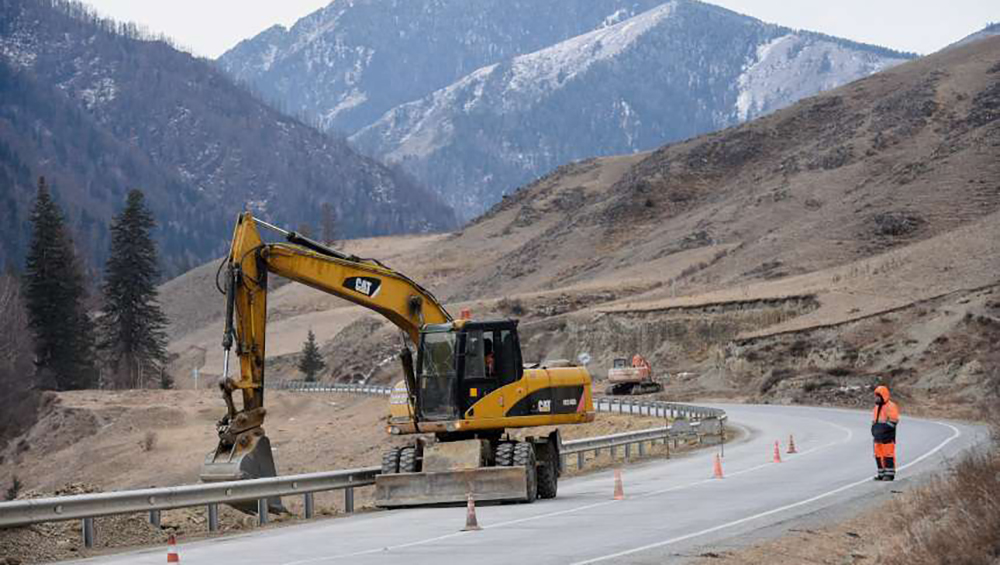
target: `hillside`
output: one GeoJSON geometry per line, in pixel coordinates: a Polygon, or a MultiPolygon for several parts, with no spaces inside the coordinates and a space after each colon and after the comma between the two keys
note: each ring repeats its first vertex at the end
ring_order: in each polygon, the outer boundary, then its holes
{"type": "Polygon", "coordinates": [[[162,41],[145,37],[133,27],[97,18],[77,3],[47,0],[4,0],[0,20],[0,69],[5,79],[0,85],[0,199],[5,203],[0,231],[0,262],[21,263],[34,182],[40,174],[49,177],[91,265],[101,266],[107,239],[106,225],[128,188],[142,187],[162,227],[158,235],[167,272],[174,272],[222,253],[232,217],[247,205],[263,216],[287,225],[319,225],[321,204],[332,205],[341,237],[448,229],[455,225],[451,210],[407,176],[354,153],[343,140],[333,138],[273,110],[236,85],[210,63],[178,51],[162,41]]]}
{"type": "MultiPolygon", "coordinates": [[[[852,404],[874,380],[896,375],[901,394],[925,399],[934,393],[941,405],[978,399],[1000,355],[1000,89],[1000,38],[991,38],[911,62],[815,97],[746,124],[645,153],[574,162],[522,188],[457,233],[419,238],[388,238],[347,242],[346,251],[377,257],[429,287],[454,311],[470,306],[476,315],[520,317],[526,359],[593,357],[590,369],[600,379],[613,357],[642,352],[660,371],[693,373],[688,378],[672,377],[669,397],[719,395],[852,404]]],[[[382,383],[396,378],[390,356],[399,334],[374,314],[297,285],[286,285],[273,294],[268,348],[275,379],[298,377],[293,363],[309,328],[315,331],[332,366],[328,379],[368,378],[382,383]]],[[[180,317],[171,349],[182,365],[217,373],[222,358],[214,344],[221,329],[218,321],[194,324],[180,317]]],[[[183,277],[171,283],[203,312],[222,301],[194,278],[183,277]]]]}

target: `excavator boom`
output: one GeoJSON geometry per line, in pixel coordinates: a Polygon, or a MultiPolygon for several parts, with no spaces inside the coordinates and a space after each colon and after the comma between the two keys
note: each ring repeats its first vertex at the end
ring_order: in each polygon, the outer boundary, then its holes
{"type": "Polygon", "coordinates": [[[273,273],[371,309],[381,314],[402,330],[416,345],[423,325],[451,322],[451,317],[432,294],[405,276],[377,262],[343,254],[293,232],[282,230],[252,217],[248,211],[239,216],[234,232],[230,251],[224,263],[227,310],[223,342],[225,357],[224,374],[219,384],[227,406],[227,413],[217,424],[219,443],[215,451],[208,455],[200,476],[205,482],[274,476],[276,472],[269,442],[262,428],[266,413],[263,403],[265,377],[267,282],[268,273],[273,273]],[[264,243],[257,225],[275,230],[284,236],[286,243],[264,243]],[[239,373],[235,378],[229,375],[229,353],[233,344],[239,361],[239,373]],[[242,395],[242,406],[237,407],[232,394],[238,390],[242,395]]]}

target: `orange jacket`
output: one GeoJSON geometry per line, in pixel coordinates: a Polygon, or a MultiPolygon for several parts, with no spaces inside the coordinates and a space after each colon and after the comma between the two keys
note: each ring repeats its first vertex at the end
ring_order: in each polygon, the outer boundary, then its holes
{"type": "Polygon", "coordinates": [[[874,391],[883,401],[882,405],[877,405],[873,408],[872,423],[872,433],[874,440],[878,443],[890,443],[895,442],[896,429],[900,418],[898,406],[890,400],[889,389],[885,386],[878,386],[874,391]]]}

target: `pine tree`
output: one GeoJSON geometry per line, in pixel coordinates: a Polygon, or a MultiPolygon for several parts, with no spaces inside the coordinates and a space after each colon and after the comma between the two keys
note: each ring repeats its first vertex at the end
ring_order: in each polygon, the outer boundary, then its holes
{"type": "Polygon", "coordinates": [[[140,388],[146,386],[147,380],[160,379],[166,359],[166,317],[158,304],[156,284],[160,276],[156,246],[151,236],[156,222],[144,202],[144,194],[139,190],[133,190],[128,193],[125,209],[113,220],[111,228],[111,247],[102,288],[104,302],[102,315],[99,320],[99,349],[119,385],[140,388]]]}
{"type": "Polygon", "coordinates": [[[24,291],[29,320],[29,327],[35,339],[36,382],[42,387],[69,390],[91,387],[97,382],[93,356],[93,325],[85,310],[84,301],[86,294],[80,267],[74,252],[72,242],[66,231],[62,214],[50,195],[45,179],[40,177],[36,202],[31,216],[32,234],[24,277],[24,291]]]}
{"type": "Polygon", "coordinates": [[[315,336],[310,328],[307,335],[307,339],[303,346],[302,353],[303,356],[298,365],[298,369],[305,375],[305,380],[309,382],[316,381],[316,375],[326,368],[326,364],[323,360],[316,343],[315,336]]]}

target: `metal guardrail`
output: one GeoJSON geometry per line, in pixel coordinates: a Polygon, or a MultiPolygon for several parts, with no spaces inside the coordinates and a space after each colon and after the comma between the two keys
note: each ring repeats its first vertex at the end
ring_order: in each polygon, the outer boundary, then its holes
{"type": "MultiPolygon", "coordinates": [[[[629,397],[594,397],[594,403],[596,411],[603,412],[640,415],[674,419],[679,418],[692,420],[725,417],[725,410],[661,401],[633,399],[629,397]]],[[[352,384],[334,384],[300,381],[278,381],[268,387],[277,390],[287,390],[299,392],[314,392],[347,393],[384,396],[391,395],[392,387],[387,386],[352,384]]]]}
{"type": "MultiPolygon", "coordinates": [[[[24,500],[0,503],[0,528],[22,526],[51,521],[81,520],[84,545],[92,548],[94,537],[94,518],[109,515],[148,512],[151,524],[160,525],[160,511],[180,508],[207,506],[209,532],[218,530],[218,504],[256,501],[260,510],[266,509],[268,498],[300,495],[304,497],[304,518],[312,518],[314,513],[313,495],[318,492],[344,490],[345,511],[354,512],[354,488],[372,485],[381,467],[364,468],[256,479],[24,500]]],[[[637,444],[640,457],[645,455],[645,445],[661,441],[665,444],[694,440],[700,443],[706,436],[724,436],[725,412],[721,410],[659,401],[647,401],[616,397],[595,398],[595,409],[602,412],[640,415],[678,420],[673,424],[655,428],[562,442],[563,466],[568,456],[577,455],[577,468],[585,467],[585,453],[608,449],[613,460],[618,447],[624,447],[626,460],[631,457],[631,447],[637,444]]],[[[361,385],[339,385],[286,381],[276,383],[268,388],[308,392],[336,392],[385,396],[391,393],[392,387],[361,385]]],[[[267,523],[268,512],[258,511],[259,524],[267,523]]]]}

